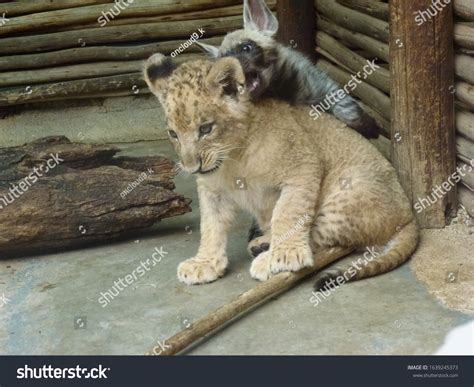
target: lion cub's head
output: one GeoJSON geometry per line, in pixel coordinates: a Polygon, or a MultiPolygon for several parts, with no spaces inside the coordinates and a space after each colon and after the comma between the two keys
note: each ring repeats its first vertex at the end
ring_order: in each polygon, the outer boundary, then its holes
{"type": "Polygon", "coordinates": [[[145,79],[152,92],[157,96],[165,111],[169,129],[168,134],[181,160],[182,168],[189,173],[209,174],[217,170],[230,156],[231,152],[239,148],[245,139],[239,129],[247,116],[249,105],[249,97],[246,89],[244,73],[237,59],[233,58],[224,58],[215,62],[208,60],[198,60],[184,63],[178,66],[171,59],[160,54],[156,54],[149,58],[145,65],[144,72],[145,79]]]}

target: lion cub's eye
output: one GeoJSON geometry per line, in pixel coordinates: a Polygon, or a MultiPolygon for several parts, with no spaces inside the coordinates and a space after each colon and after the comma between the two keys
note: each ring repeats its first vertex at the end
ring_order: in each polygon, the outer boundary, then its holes
{"type": "Polygon", "coordinates": [[[172,130],[169,130],[168,133],[171,138],[176,139],[178,138],[178,136],[176,132],[172,130]]]}
{"type": "Polygon", "coordinates": [[[206,123],[208,124],[204,124],[199,127],[199,135],[200,137],[208,134],[211,133],[214,124],[212,123],[206,123]]]}

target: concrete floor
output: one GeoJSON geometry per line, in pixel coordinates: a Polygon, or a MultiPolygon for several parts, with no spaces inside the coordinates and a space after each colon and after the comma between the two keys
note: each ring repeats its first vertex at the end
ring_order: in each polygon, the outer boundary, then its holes
{"type": "MultiPolygon", "coordinates": [[[[194,178],[178,176],[176,180],[178,191],[193,199],[193,212],[181,217],[165,220],[144,235],[136,235],[111,244],[49,255],[40,255],[19,259],[0,260],[0,298],[0,336],[0,354],[142,354],[159,341],[163,341],[190,323],[255,285],[249,274],[250,259],[245,250],[249,218],[245,216],[239,218],[229,245],[230,268],[224,278],[212,284],[190,287],[176,281],[176,269],[179,262],[194,255],[199,242],[199,217],[194,178]],[[152,257],[155,246],[169,253],[145,275],[123,291],[104,308],[98,302],[101,293],[112,287],[114,281],[130,273],[144,260],[152,257]]],[[[471,275],[456,275],[456,281],[446,281],[443,273],[436,282],[418,278],[412,263],[387,274],[341,287],[316,308],[310,303],[312,280],[307,281],[235,322],[188,353],[197,355],[206,354],[432,354],[441,345],[446,334],[455,327],[472,319],[472,287],[456,288],[473,282],[471,275]],[[438,299],[432,288],[465,289],[457,296],[465,301],[463,309],[438,299]]],[[[124,147],[129,155],[158,154],[173,155],[167,142],[144,142],[124,147]]],[[[425,251],[432,255],[431,240],[442,246],[445,232],[435,234],[427,232],[413,262],[419,262],[425,251]]],[[[472,269],[472,246],[456,250],[456,259],[472,269]]],[[[436,266],[437,256],[430,255],[431,266],[436,266]]],[[[470,244],[474,237],[469,235],[470,244]]]]}

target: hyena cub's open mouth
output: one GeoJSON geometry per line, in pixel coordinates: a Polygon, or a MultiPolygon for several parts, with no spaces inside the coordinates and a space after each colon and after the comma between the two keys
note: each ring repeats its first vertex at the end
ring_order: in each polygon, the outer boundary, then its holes
{"type": "Polygon", "coordinates": [[[253,99],[254,98],[258,97],[263,92],[263,88],[262,81],[260,74],[256,71],[252,71],[248,72],[245,72],[246,80],[246,87],[253,99]]]}

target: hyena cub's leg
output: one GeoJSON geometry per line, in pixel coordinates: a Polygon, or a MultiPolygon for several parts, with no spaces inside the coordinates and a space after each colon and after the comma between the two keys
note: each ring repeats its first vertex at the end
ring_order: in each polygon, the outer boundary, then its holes
{"type": "Polygon", "coordinates": [[[250,230],[249,231],[249,241],[247,249],[251,257],[255,257],[264,252],[269,250],[271,241],[271,221],[274,208],[271,200],[268,200],[265,206],[263,206],[255,210],[255,216],[250,230]]]}
{"type": "Polygon", "coordinates": [[[234,207],[230,202],[220,195],[212,192],[198,182],[198,189],[201,217],[201,239],[199,248],[196,256],[181,263],[178,267],[178,279],[183,282],[189,285],[206,283],[214,281],[223,275],[228,264],[228,259],[226,253],[226,249],[228,232],[234,216],[234,207]]]}
{"type": "Polygon", "coordinates": [[[260,227],[256,219],[254,219],[252,223],[251,227],[249,231],[248,244],[247,249],[251,257],[255,258],[264,251],[268,251],[270,247],[271,237],[271,233],[268,231],[264,232],[260,227]]]}

